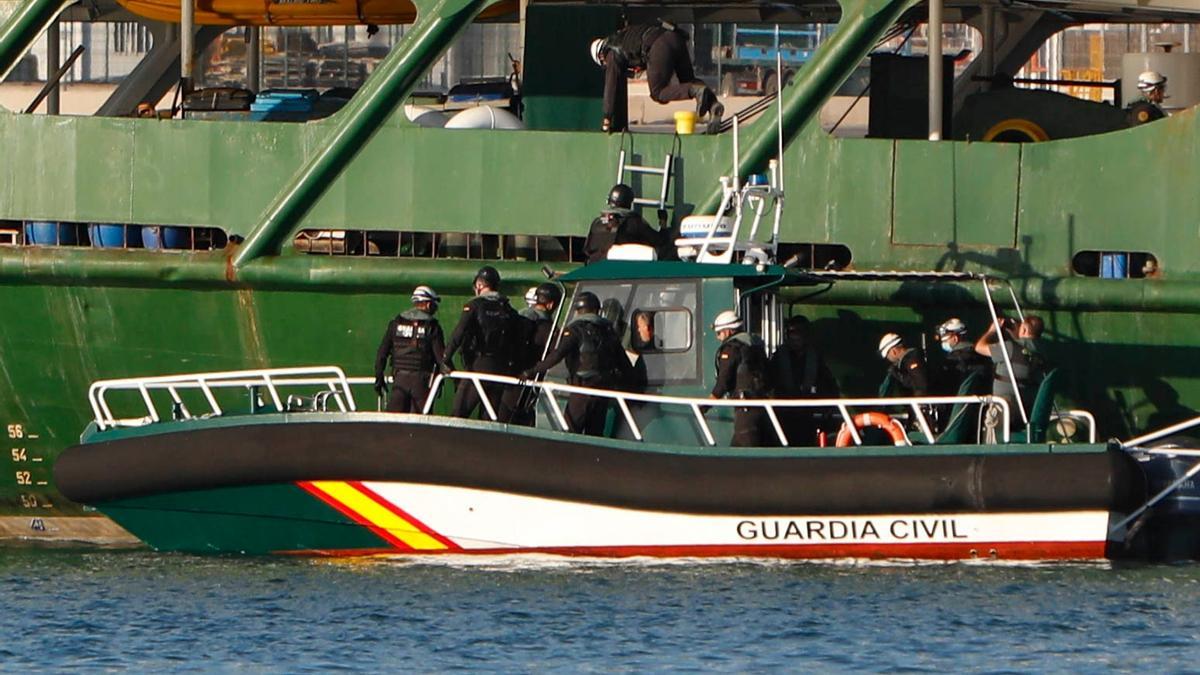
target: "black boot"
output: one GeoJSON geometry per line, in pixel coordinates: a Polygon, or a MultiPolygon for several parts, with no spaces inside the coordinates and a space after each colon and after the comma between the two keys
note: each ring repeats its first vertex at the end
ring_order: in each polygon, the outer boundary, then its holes
{"type": "Polygon", "coordinates": [[[716,95],[711,89],[701,82],[696,82],[691,85],[691,93],[697,104],[696,113],[698,118],[702,118],[706,115],[713,109],[714,105],[719,105],[716,95]]]}

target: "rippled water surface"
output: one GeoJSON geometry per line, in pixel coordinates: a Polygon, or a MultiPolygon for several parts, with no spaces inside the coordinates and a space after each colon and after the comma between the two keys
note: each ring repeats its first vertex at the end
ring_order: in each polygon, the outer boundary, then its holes
{"type": "Polygon", "coordinates": [[[339,668],[392,671],[492,670],[641,671],[645,670],[798,671],[1091,671],[1113,669],[1148,672],[1195,670],[1200,664],[1200,566],[1044,566],[767,563],[749,562],[566,561],[561,559],[322,560],[209,558],[136,552],[0,549],[0,587],[5,617],[0,664],[5,670],[70,669],[322,671],[339,668]]]}

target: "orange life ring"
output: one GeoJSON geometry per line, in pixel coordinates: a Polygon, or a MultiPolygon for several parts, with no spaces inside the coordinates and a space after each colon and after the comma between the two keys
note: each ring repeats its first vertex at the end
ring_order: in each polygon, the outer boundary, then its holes
{"type": "MultiPolygon", "coordinates": [[[[895,445],[906,445],[906,437],[900,424],[885,413],[879,412],[867,412],[852,416],[851,420],[858,430],[868,426],[878,427],[889,435],[895,445]]],[[[853,437],[848,426],[843,423],[836,440],[836,447],[848,447],[853,445],[853,437]]]]}

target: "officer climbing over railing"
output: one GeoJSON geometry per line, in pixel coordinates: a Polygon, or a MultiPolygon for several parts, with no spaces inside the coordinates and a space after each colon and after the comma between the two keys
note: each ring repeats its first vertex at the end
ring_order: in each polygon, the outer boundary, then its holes
{"type": "MultiPolygon", "coordinates": [[[[744,332],[742,319],[732,310],[725,310],[718,314],[712,326],[721,344],[716,356],[716,382],[710,396],[714,399],[726,398],[751,399],[767,398],[770,394],[766,369],[767,361],[764,344],[760,337],[744,332]]],[[[765,409],[761,407],[737,407],[734,413],[734,431],[731,443],[733,447],[761,447],[766,417],[765,409]]]]}
{"type": "MultiPolygon", "coordinates": [[[[464,305],[461,317],[448,343],[442,364],[444,373],[452,371],[452,358],[461,348],[465,367],[469,371],[512,376],[521,340],[519,318],[506,297],[499,292],[500,278],[499,272],[491,266],[484,266],[476,273],[474,287],[477,295],[464,305]]],[[[479,394],[472,383],[462,382],[457,389],[451,414],[456,417],[469,418],[480,404],[479,394]]],[[[482,383],[484,391],[491,402],[500,401],[505,385],[493,383],[482,383]]],[[[508,421],[512,411],[497,411],[500,421],[508,421]]]]}
{"type": "Polygon", "coordinates": [[[687,33],[666,22],[656,24],[630,25],[605,38],[597,38],[590,44],[590,53],[595,63],[606,70],[602,130],[606,132],[620,132],[628,129],[628,76],[645,69],[651,99],[661,104],[677,100],[696,99],[696,117],[703,117],[711,112],[713,121],[719,122],[724,110],[715,93],[702,81],[696,77],[687,45],[689,38],[687,33]]]}
{"type": "MultiPolygon", "coordinates": [[[[575,318],[563,331],[557,347],[534,367],[525,371],[521,377],[527,381],[543,374],[565,359],[569,375],[568,384],[597,389],[614,389],[617,383],[628,381],[631,365],[611,324],[598,314],[601,306],[598,296],[586,291],[579,294],[574,304],[575,318]]],[[[568,428],[572,431],[593,436],[603,435],[609,399],[573,392],[568,398],[566,409],[568,428]]]]}
{"type": "Polygon", "coordinates": [[[377,352],[375,363],[375,390],[381,397],[388,393],[384,375],[389,357],[392,365],[393,381],[386,408],[388,412],[419,412],[423,410],[429,391],[431,376],[443,361],[444,333],[435,317],[440,297],[430,287],[422,285],[414,289],[411,298],[413,307],[396,316],[389,324],[377,352]]]}

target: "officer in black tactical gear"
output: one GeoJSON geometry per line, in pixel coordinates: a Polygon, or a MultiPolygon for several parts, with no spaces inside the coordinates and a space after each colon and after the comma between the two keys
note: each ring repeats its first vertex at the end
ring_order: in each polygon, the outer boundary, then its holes
{"type": "MultiPolygon", "coordinates": [[[[798,315],[789,318],[786,324],[784,342],[771,357],[768,370],[772,374],[775,397],[783,399],[821,398],[838,398],[838,386],[821,354],[810,342],[809,320],[805,317],[798,315]]],[[[818,427],[813,408],[791,408],[779,419],[790,444],[804,446],[815,444],[818,427]]]]}
{"type": "MultiPolygon", "coordinates": [[[[474,280],[476,295],[463,308],[461,317],[450,338],[443,362],[443,372],[449,372],[452,367],[452,358],[461,348],[466,369],[475,372],[512,376],[521,338],[519,318],[506,297],[499,293],[500,276],[497,270],[489,265],[479,269],[474,280]]],[[[481,403],[474,383],[461,380],[457,389],[451,412],[453,416],[465,418],[470,417],[481,403]]],[[[505,385],[482,382],[483,388],[500,421],[507,421],[511,414],[500,404],[505,385]]]]}
{"type": "Polygon", "coordinates": [[[906,347],[901,337],[893,332],[883,335],[879,344],[879,354],[890,363],[887,375],[880,388],[880,396],[918,397],[930,395],[927,368],[923,353],[920,349],[906,347]]]}
{"type": "Polygon", "coordinates": [[[634,202],[634,192],[628,185],[618,184],[611,189],[607,201],[607,206],[591,224],[585,246],[586,262],[590,263],[605,259],[610,248],[615,245],[632,244],[646,245],[654,248],[659,258],[669,257],[672,246],[670,234],[665,227],[665,218],[660,218],[660,229],[656,229],[648,224],[640,215],[632,210],[634,202]]]}
{"type": "MultiPolygon", "coordinates": [[[[714,400],[728,397],[740,399],[756,399],[769,397],[770,392],[766,370],[767,362],[764,345],[761,339],[743,330],[743,322],[733,310],[726,310],[718,314],[712,327],[721,343],[716,356],[716,383],[710,395],[714,400]]],[[[764,407],[738,407],[734,413],[734,430],[730,445],[734,447],[757,447],[763,445],[763,433],[767,418],[764,407]]]]}
{"type": "MultiPolygon", "coordinates": [[[[533,305],[524,309],[519,312],[522,338],[520,344],[522,348],[520,360],[515,365],[515,370],[519,373],[534,367],[543,357],[553,326],[553,317],[561,299],[560,286],[546,281],[532,290],[533,305]]],[[[530,388],[522,386],[507,387],[504,393],[504,407],[512,412],[510,422],[524,426],[533,426],[535,421],[534,404],[537,394],[530,388]]]]}
{"type": "Polygon", "coordinates": [[[935,335],[944,353],[944,358],[937,372],[937,384],[941,393],[948,395],[957,394],[963,382],[972,375],[976,375],[981,385],[978,390],[966,393],[983,393],[989,388],[988,383],[991,379],[992,365],[990,360],[975,351],[973,342],[968,340],[966,324],[960,318],[954,317],[938,325],[935,335]]]}
{"type": "MultiPolygon", "coordinates": [[[[574,304],[575,318],[563,331],[557,347],[534,367],[522,373],[523,379],[531,379],[541,375],[565,359],[569,375],[568,384],[599,389],[614,389],[616,384],[628,380],[630,363],[611,324],[598,315],[601,305],[597,295],[586,291],[579,294],[574,304]]],[[[604,432],[609,399],[573,393],[569,396],[566,408],[566,417],[570,431],[598,437],[604,432]]]]}
{"type": "Polygon", "coordinates": [[[396,316],[389,324],[377,352],[375,363],[375,390],[382,397],[387,390],[384,374],[390,356],[392,366],[393,382],[388,399],[387,412],[422,413],[428,396],[432,375],[442,362],[444,353],[444,335],[439,323],[435,317],[440,298],[430,287],[422,285],[414,290],[411,297],[413,307],[396,316]]]}
{"type": "Polygon", "coordinates": [[[705,83],[696,77],[687,46],[689,37],[687,33],[665,22],[650,25],[630,25],[605,38],[597,38],[591,42],[590,51],[594,62],[605,69],[605,82],[602,130],[606,132],[620,132],[628,129],[628,106],[627,79],[632,74],[645,69],[651,99],[661,104],[677,100],[696,99],[696,115],[700,119],[711,112],[714,121],[720,119],[724,111],[715,94],[705,83]]]}

